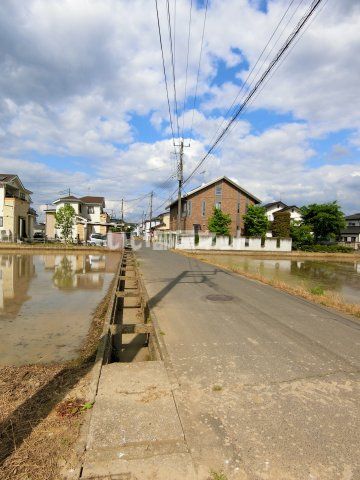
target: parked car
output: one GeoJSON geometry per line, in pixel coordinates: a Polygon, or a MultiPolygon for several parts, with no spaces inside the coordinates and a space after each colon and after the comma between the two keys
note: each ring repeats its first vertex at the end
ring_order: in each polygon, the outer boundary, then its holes
{"type": "Polygon", "coordinates": [[[38,232],[34,233],[33,237],[33,241],[36,242],[44,242],[46,239],[46,237],[44,233],[42,232],[38,232]]]}
{"type": "Polygon", "coordinates": [[[107,246],[107,236],[105,235],[94,233],[92,234],[91,234],[88,242],[90,245],[97,246],[107,246]]]}

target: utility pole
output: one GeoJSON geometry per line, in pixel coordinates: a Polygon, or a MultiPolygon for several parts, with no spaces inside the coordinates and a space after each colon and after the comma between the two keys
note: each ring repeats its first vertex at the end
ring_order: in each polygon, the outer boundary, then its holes
{"type": "Polygon", "coordinates": [[[178,165],[177,171],[178,187],[178,202],[177,221],[177,225],[178,243],[180,242],[181,220],[181,206],[182,208],[181,201],[182,190],[183,178],[183,150],[184,146],[183,139],[180,144],[179,160],[178,165]]]}
{"type": "Polygon", "coordinates": [[[153,191],[151,191],[150,198],[150,227],[149,227],[151,231],[152,223],[153,207],[153,191]]]}
{"type": "Polygon", "coordinates": [[[124,210],[123,199],[122,197],[121,204],[121,219],[123,225],[124,222],[124,210]]]}

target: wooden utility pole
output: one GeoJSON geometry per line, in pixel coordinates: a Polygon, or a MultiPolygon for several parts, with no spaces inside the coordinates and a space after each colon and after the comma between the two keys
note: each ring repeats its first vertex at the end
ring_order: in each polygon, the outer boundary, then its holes
{"type": "Polygon", "coordinates": [[[124,221],[123,223],[124,220],[124,211],[123,198],[121,201],[121,219],[123,225],[124,221]]]}
{"type": "Polygon", "coordinates": [[[181,206],[182,208],[181,201],[182,192],[183,176],[183,151],[184,145],[182,140],[180,146],[179,159],[177,172],[178,186],[178,202],[177,221],[177,225],[178,243],[180,239],[181,225],[181,206]]]}

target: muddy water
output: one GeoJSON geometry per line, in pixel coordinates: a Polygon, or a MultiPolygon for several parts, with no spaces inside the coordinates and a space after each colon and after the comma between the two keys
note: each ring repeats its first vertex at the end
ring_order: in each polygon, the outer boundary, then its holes
{"type": "Polygon", "coordinates": [[[360,261],[346,261],[318,260],[278,258],[275,259],[254,257],[242,257],[238,255],[210,255],[202,254],[201,256],[204,260],[226,266],[236,266],[242,271],[261,275],[266,278],[281,281],[293,286],[300,286],[309,289],[319,286],[329,292],[333,292],[339,295],[347,302],[356,304],[360,304],[360,261]]]}
{"type": "Polygon", "coordinates": [[[0,364],[19,365],[30,363],[60,362],[76,358],[80,347],[89,329],[93,312],[107,291],[116,268],[119,258],[117,254],[75,254],[63,253],[35,255],[27,254],[8,254],[1,252],[0,257],[0,364]]]}

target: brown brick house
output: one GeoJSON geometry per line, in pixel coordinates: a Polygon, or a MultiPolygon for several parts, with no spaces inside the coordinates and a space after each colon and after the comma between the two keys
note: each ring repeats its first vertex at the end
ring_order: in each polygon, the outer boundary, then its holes
{"type": "MultiPolygon", "coordinates": [[[[232,221],[230,228],[231,235],[238,236],[244,232],[243,216],[246,212],[248,205],[259,204],[260,200],[224,175],[191,191],[182,197],[182,208],[181,231],[191,231],[208,232],[208,221],[212,214],[214,206],[220,207],[223,212],[230,214],[232,221]]],[[[177,200],[170,205],[170,230],[177,231],[177,200]]]]}

